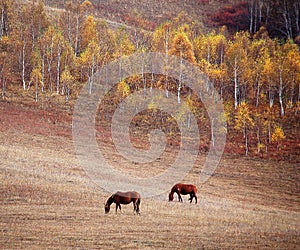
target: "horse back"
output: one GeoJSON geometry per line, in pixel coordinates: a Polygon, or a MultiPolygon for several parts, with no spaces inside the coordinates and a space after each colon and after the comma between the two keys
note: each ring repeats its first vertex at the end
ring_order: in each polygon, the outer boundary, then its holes
{"type": "Polygon", "coordinates": [[[138,193],[134,191],[126,192],[122,192],[118,191],[114,196],[115,202],[122,204],[128,204],[135,200],[140,198],[140,197],[139,193],[138,193]]]}
{"type": "Polygon", "coordinates": [[[179,184],[174,185],[178,187],[176,188],[181,191],[179,192],[184,195],[191,193],[192,193],[196,194],[197,192],[197,187],[195,185],[189,184],[177,183],[179,184]]]}

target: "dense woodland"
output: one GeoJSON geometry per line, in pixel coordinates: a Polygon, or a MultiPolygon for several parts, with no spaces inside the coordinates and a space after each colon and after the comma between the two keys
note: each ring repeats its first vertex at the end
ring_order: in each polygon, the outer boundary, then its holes
{"type": "MultiPolygon", "coordinates": [[[[293,141],[294,150],[299,149],[300,81],[300,74],[299,29],[299,1],[248,1],[224,7],[211,16],[210,23],[216,27],[210,30],[202,29],[203,25],[183,11],[175,17],[161,23],[125,16],[126,25],[118,27],[111,25],[97,14],[98,1],[64,1],[63,9],[53,9],[45,5],[49,1],[26,1],[0,0],[0,81],[2,101],[9,101],[27,96],[38,103],[47,95],[63,97],[65,103],[75,99],[82,85],[87,82],[91,85],[98,68],[113,60],[137,52],[157,51],[171,55],[176,55],[196,65],[208,76],[211,89],[217,89],[225,104],[229,136],[240,135],[240,145],[242,154],[265,156],[272,150],[280,155],[288,141],[293,141]],[[278,26],[273,26],[276,20],[278,26]]],[[[168,87],[164,86],[165,81],[160,78],[157,84],[170,90],[184,94],[185,89],[179,81],[173,80],[168,87]]],[[[121,82],[123,90],[128,88],[127,94],[136,87],[130,78],[121,82]]],[[[210,1],[197,1],[208,5],[210,1]]]]}

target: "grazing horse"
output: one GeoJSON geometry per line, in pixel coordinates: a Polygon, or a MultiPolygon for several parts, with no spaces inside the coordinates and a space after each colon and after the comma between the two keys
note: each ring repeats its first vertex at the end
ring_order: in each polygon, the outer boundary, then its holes
{"type": "Polygon", "coordinates": [[[119,192],[118,190],[118,192],[109,197],[105,205],[105,211],[106,215],[110,210],[110,206],[112,203],[116,203],[116,215],[117,213],[117,209],[119,208],[121,212],[121,205],[119,204],[128,204],[132,202],[133,202],[134,210],[135,213],[136,211],[136,214],[139,214],[139,208],[141,200],[140,195],[139,193],[134,191],[128,192],[119,192]]]}
{"type": "Polygon", "coordinates": [[[197,203],[197,198],[196,194],[197,192],[197,188],[195,185],[189,184],[178,183],[172,187],[171,191],[169,194],[169,201],[173,201],[174,197],[174,193],[177,193],[179,201],[183,202],[181,195],[179,194],[185,195],[189,194],[190,196],[189,201],[190,199],[190,203],[192,203],[192,199],[195,198],[195,203],[197,203]]]}

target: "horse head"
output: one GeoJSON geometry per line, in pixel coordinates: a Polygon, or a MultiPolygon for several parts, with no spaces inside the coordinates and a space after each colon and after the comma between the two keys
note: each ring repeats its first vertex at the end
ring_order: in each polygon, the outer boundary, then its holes
{"type": "Polygon", "coordinates": [[[107,202],[105,205],[105,214],[109,213],[110,209],[110,206],[107,202]]]}

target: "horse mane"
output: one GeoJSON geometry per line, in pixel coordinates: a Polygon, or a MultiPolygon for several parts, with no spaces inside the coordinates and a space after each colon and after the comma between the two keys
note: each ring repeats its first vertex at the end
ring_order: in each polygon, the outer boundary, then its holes
{"type": "Polygon", "coordinates": [[[106,204],[111,205],[114,201],[114,195],[111,195],[108,199],[106,203],[106,204]]]}

